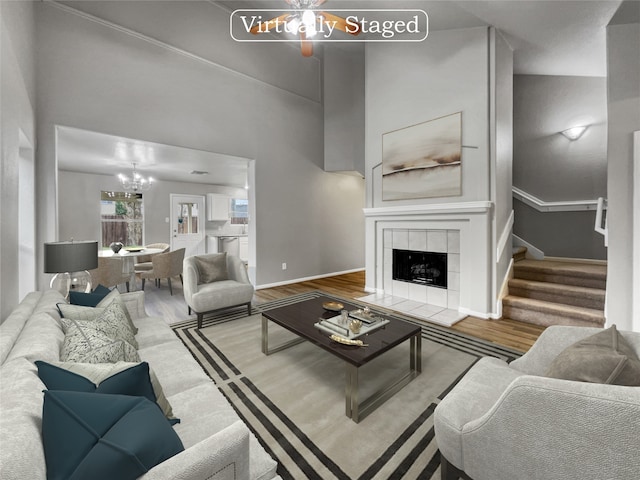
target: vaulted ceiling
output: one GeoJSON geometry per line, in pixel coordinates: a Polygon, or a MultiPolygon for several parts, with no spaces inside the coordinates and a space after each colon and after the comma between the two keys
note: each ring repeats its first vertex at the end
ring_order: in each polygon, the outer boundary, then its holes
{"type": "MultiPolygon", "coordinates": [[[[606,76],[606,27],[620,5],[622,0],[480,0],[452,1],[358,0],[327,0],[322,9],[420,8],[428,13],[430,31],[493,25],[502,33],[514,50],[514,73],[519,74],[599,76],[606,76]]],[[[110,174],[117,169],[126,169],[136,156],[117,156],[117,151],[146,152],[154,157],[154,172],[143,172],[154,175],[158,178],[242,187],[246,178],[247,160],[209,152],[204,152],[101,134],[73,128],[60,127],[58,131],[59,165],[62,170],[87,171],[87,165],[102,165],[91,169],[96,173],[110,174]],[[191,175],[192,170],[209,171],[209,175],[191,175]],[[177,154],[181,157],[179,171],[175,161],[177,154]]],[[[230,11],[239,8],[268,8],[285,11],[289,8],[285,0],[233,0],[219,1],[207,0],[230,11]]],[[[93,2],[62,2],[74,8],[89,8],[93,2]]],[[[354,49],[363,49],[363,44],[353,44],[354,49]]],[[[300,55],[295,49],[291,49],[291,55],[300,55]]],[[[323,49],[315,49],[321,57],[323,49]]],[[[114,2],[111,8],[118,8],[114,2]]]]}

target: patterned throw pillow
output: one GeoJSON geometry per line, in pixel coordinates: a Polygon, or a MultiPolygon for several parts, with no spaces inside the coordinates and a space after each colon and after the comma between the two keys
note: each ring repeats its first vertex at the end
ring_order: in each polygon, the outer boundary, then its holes
{"type": "Polygon", "coordinates": [[[134,334],[138,333],[137,327],[135,326],[127,308],[122,299],[118,290],[114,289],[95,306],[98,308],[103,308],[108,306],[114,302],[120,305],[125,315],[130,327],[134,334]]]}
{"type": "Polygon", "coordinates": [[[93,320],[75,320],[71,318],[63,317],[61,320],[63,325],[63,329],[66,334],[75,328],[80,329],[90,328],[98,330],[115,340],[124,340],[137,349],[138,344],[121,307],[117,302],[113,302],[101,311],[98,316],[93,320]]]}
{"type": "Polygon", "coordinates": [[[95,320],[104,310],[104,308],[82,306],[64,303],[58,303],[57,307],[60,313],[61,317],[77,320],[90,321],[95,320]]]}
{"type": "Polygon", "coordinates": [[[115,340],[97,329],[87,327],[83,328],[74,328],[66,334],[60,353],[60,361],[92,363],[114,363],[120,361],[139,362],[140,358],[135,348],[126,341],[121,339],[115,340]]]}
{"type": "Polygon", "coordinates": [[[83,306],[64,303],[57,303],[57,307],[61,317],[70,318],[76,320],[93,320],[102,313],[103,309],[110,305],[112,303],[117,303],[122,309],[130,328],[134,334],[138,334],[138,329],[134,324],[129,312],[117,289],[114,289],[107,295],[94,307],[83,306]]]}

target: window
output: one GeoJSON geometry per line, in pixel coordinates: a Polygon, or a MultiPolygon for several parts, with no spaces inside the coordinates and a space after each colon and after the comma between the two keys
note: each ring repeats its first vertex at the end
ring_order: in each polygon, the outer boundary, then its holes
{"type": "Polygon", "coordinates": [[[177,234],[187,234],[198,233],[198,203],[183,203],[179,203],[178,222],[177,234]]]}
{"type": "Polygon", "coordinates": [[[248,199],[242,199],[232,198],[231,201],[230,224],[248,224],[248,199]]]}
{"type": "Polygon", "coordinates": [[[120,242],[127,246],[139,246],[143,245],[143,211],[142,194],[137,193],[113,192],[101,191],[101,213],[102,247],[107,247],[114,242],[120,242]]]}

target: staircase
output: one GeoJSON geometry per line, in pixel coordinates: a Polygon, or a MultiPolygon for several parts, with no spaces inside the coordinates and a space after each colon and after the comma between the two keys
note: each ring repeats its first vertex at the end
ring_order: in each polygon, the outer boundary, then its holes
{"type": "Polygon", "coordinates": [[[593,264],[587,263],[524,259],[514,262],[514,278],[509,281],[509,295],[503,299],[503,317],[511,319],[543,326],[560,325],[602,327],[605,321],[604,310],[606,279],[606,265],[593,264]]]}

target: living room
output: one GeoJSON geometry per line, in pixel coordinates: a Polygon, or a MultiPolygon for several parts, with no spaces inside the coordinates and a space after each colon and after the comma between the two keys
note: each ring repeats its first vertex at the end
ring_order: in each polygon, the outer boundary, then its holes
{"type": "MultiPolygon", "coordinates": [[[[420,44],[385,44],[321,49],[312,57],[301,56],[299,44],[236,43],[229,36],[228,18],[235,2],[2,2],[2,193],[0,311],[3,322],[23,298],[16,278],[25,269],[31,290],[45,290],[51,277],[44,273],[43,243],[62,240],[59,207],[83,200],[80,190],[62,189],[57,162],[57,127],[71,128],[250,159],[254,163],[255,243],[250,262],[256,287],[265,288],[365,269],[367,292],[384,290],[382,230],[403,229],[410,220],[418,230],[461,230],[465,262],[459,299],[450,304],[465,314],[488,319],[501,317],[501,291],[510,270],[512,232],[529,213],[513,193],[512,186],[538,186],[544,200],[585,200],[569,184],[572,175],[591,192],[608,198],[608,247],[583,248],[602,238],[590,230],[543,235],[533,242],[577,244],[593,258],[607,260],[607,319],[621,330],[640,331],[638,197],[638,160],[634,159],[633,132],[640,130],[637,47],[638,31],[637,2],[583,2],[601,4],[598,38],[606,40],[595,56],[576,54],[585,66],[592,61],[599,67],[574,83],[561,68],[545,75],[519,62],[518,51],[507,39],[516,32],[502,32],[482,17],[474,2],[451,2],[449,16],[443,2],[402,2],[430,13],[430,35],[420,44]],[[385,201],[382,195],[381,144],[384,133],[462,111],[462,193],[456,197],[385,201]],[[601,170],[558,167],[557,174],[546,172],[558,185],[553,191],[542,188],[547,180],[531,167],[533,154],[546,148],[519,136],[539,126],[522,109],[538,100],[562,95],[562,80],[596,94],[606,120],[590,126],[585,139],[601,170]],[[19,212],[21,226],[33,241],[25,243],[9,212],[19,212]],[[569,198],[561,198],[564,184],[569,198]]],[[[557,125],[540,130],[557,144],[544,167],[549,167],[562,151],[574,167],[585,152],[556,133],[573,125],[557,125]]],[[[517,16],[511,2],[489,2],[509,16],[517,16]]],[[[395,2],[376,2],[376,6],[393,8],[395,2]]]]}
{"type": "MultiPolygon", "coordinates": [[[[227,35],[228,10],[204,1],[185,6],[164,2],[113,4],[106,2],[80,2],[76,4],[52,2],[21,2],[14,13],[8,8],[6,34],[16,35],[13,45],[14,68],[4,68],[18,75],[13,86],[22,92],[11,96],[16,114],[3,117],[21,129],[23,145],[15,128],[6,142],[14,152],[32,150],[35,185],[35,241],[31,247],[36,260],[33,286],[47,285],[39,245],[59,238],[59,197],[56,162],[56,126],[75,127],[108,134],[254,159],[256,202],[255,282],[261,286],[367,268],[367,288],[371,291],[379,287],[371,270],[371,253],[365,253],[374,241],[366,235],[362,208],[412,204],[439,204],[443,199],[385,202],[380,197],[379,141],[384,132],[463,110],[463,144],[477,148],[479,134],[490,126],[476,98],[480,82],[490,81],[481,71],[486,58],[480,50],[490,41],[479,27],[444,32],[432,18],[430,41],[412,45],[371,48],[365,71],[363,56],[328,48],[325,60],[294,55],[296,44],[236,43],[227,35]],[[459,49],[466,44],[466,58],[450,58],[451,71],[437,79],[432,72],[438,69],[425,61],[414,64],[415,55],[430,55],[428,49],[443,51],[459,49]],[[470,58],[477,64],[473,86],[463,80],[450,97],[438,94],[442,84],[453,88],[458,66],[471,67],[470,58]],[[418,93],[431,108],[431,114],[422,113],[419,104],[409,105],[390,117],[387,106],[390,99],[405,105],[418,93]],[[394,56],[405,80],[380,76],[394,56]],[[172,21],[171,37],[164,38],[152,28],[172,21]],[[460,40],[462,33],[468,37],[458,48],[448,44],[447,35],[460,40]],[[205,24],[182,29],[179,22],[190,23],[194,17],[205,24]],[[350,176],[331,173],[344,170],[358,173],[350,176]],[[362,116],[366,110],[369,130],[365,131],[362,116]],[[196,32],[209,37],[196,39],[189,32],[196,32]],[[446,99],[460,99],[455,109],[446,99]],[[308,255],[307,245],[314,245],[314,255],[308,255]],[[344,113],[355,102],[361,106],[344,113]],[[366,99],[361,85],[366,80],[366,99]],[[392,79],[397,88],[386,87],[392,79]],[[330,112],[337,121],[325,119],[330,112]],[[442,107],[433,102],[442,97],[442,107]],[[343,111],[335,110],[341,102],[343,111]]],[[[632,157],[622,162],[607,162],[610,210],[608,315],[631,323],[633,276],[627,253],[633,237],[630,187],[622,189],[619,178],[631,179],[632,157]]],[[[503,189],[504,214],[500,213],[492,235],[499,238],[511,212],[508,180],[484,177],[487,168],[471,169],[494,156],[487,143],[482,149],[465,148],[470,166],[463,170],[463,195],[454,201],[493,200],[490,184],[503,189]]],[[[3,232],[3,267],[2,310],[4,317],[20,299],[10,273],[18,270],[18,232],[9,228],[3,232]]],[[[505,278],[506,263],[501,257],[497,273],[488,273],[487,300],[461,303],[469,312],[491,317],[496,315],[500,287],[505,278]]],[[[17,181],[5,175],[3,205],[17,201],[17,181]]],[[[592,126],[592,138],[602,138],[603,125],[592,126]]],[[[609,121],[609,152],[617,146],[609,121]]],[[[6,171],[17,175],[15,156],[6,171]]],[[[470,15],[457,7],[451,17],[470,15]]],[[[516,87],[528,77],[516,75],[516,87]]],[[[602,65],[604,52],[600,50],[597,64],[602,65]]]]}

